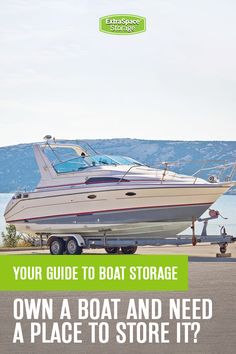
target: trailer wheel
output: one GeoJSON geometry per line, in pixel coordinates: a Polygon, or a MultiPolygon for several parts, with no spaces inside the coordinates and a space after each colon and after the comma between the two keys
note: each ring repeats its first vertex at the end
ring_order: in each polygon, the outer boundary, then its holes
{"type": "Polygon", "coordinates": [[[117,254],[119,251],[119,247],[105,247],[105,251],[109,254],[117,254]]]}
{"type": "Polygon", "coordinates": [[[82,247],[78,246],[78,244],[75,238],[73,237],[71,237],[67,240],[66,245],[66,250],[68,255],[78,255],[82,253],[82,247]]]}
{"type": "Polygon", "coordinates": [[[134,254],[137,250],[137,246],[127,246],[125,247],[121,247],[121,250],[123,254],[134,254]]]}
{"type": "Polygon", "coordinates": [[[50,247],[50,253],[53,255],[62,255],[64,253],[65,249],[65,243],[63,239],[57,237],[55,238],[50,243],[49,249],[50,247]]]}

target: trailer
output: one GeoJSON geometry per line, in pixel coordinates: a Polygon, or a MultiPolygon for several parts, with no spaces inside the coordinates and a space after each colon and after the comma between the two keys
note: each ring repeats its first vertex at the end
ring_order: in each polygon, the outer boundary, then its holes
{"type": "Polygon", "coordinates": [[[180,245],[191,244],[194,246],[199,243],[203,243],[218,244],[220,253],[224,255],[227,249],[227,245],[230,243],[236,242],[236,237],[227,234],[225,226],[222,226],[218,235],[207,235],[207,229],[209,221],[221,217],[225,219],[219,212],[220,211],[209,209],[209,217],[206,218],[192,219],[192,235],[176,235],[172,237],[164,238],[136,238],[128,236],[116,237],[107,236],[108,230],[104,230],[100,237],[84,237],[77,233],[69,234],[56,234],[44,235],[40,234],[41,238],[46,236],[51,255],[60,255],[64,254],[73,255],[77,255],[82,254],[83,249],[98,249],[96,248],[104,249],[109,254],[116,254],[120,253],[125,254],[134,254],[137,250],[138,246],[153,246],[174,245],[178,246],[180,245]],[[195,230],[195,225],[196,221],[203,222],[203,227],[200,235],[196,235],[195,230]]]}

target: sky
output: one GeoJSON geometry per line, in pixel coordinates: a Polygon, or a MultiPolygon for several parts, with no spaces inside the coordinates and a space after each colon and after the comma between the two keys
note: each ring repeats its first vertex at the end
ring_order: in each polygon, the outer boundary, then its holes
{"type": "Polygon", "coordinates": [[[0,146],[39,141],[47,134],[66,139],[91,139],[123,137],[148,139],[199,140],[235,140],[236,136],[236,2],[232,0],[103,0],[94,1],[88,0],[0,0],[0,146]],[[114,36],[99,32],[99,18],[107,14],[129,13],[147,17],[147,32],[130,36],[114,36]]]}

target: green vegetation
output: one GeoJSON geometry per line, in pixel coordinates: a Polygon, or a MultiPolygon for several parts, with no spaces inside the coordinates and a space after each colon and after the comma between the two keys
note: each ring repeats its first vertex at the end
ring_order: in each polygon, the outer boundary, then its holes
{"type": "Polygon", "coordinates": [[[19,233],[17,232],[15,226],[10,224],[6,226],[6,231],[4,232],[2,232],[3,246],[6,247],[10,248],[21,247],[30,247],[34,246],[34,239],[29,236],[30,235],[19,233]]]}
{"type": "Polygon", "coordinates": [[[2,232],[3,244],[6,247],[12,248],[17,246],[18,241],[20,240],[20,236],[16,231],[16,229],[14,225],[7,225],[6,228],[6,232],[2,232]]]}

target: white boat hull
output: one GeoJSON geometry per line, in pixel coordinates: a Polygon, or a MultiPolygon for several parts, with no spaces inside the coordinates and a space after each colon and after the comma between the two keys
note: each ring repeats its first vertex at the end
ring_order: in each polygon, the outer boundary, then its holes
{"type": "Polygon", "coordinates": [[[160,185],[134,186],[129,188],[122,186],[114,189],[114,186],[102,186],[99,190],[92,186],[65,191],[43,192],[30,193],[26,198],[12,200],[8,205],[5,216],[7,222],[15,225],[17,230],[33,234],[69,233],[74,232],[85,236],[100,236],[105,233],[107,237],[123,235],[141,237],[147,236],[158,237],[170,237],[186,229],[191,223],[193,218],[198,218],[213,204],[218,197],[230,188],[230,184],[219,184],[211,185],[200,185],[170,186],[160,185]]]}

